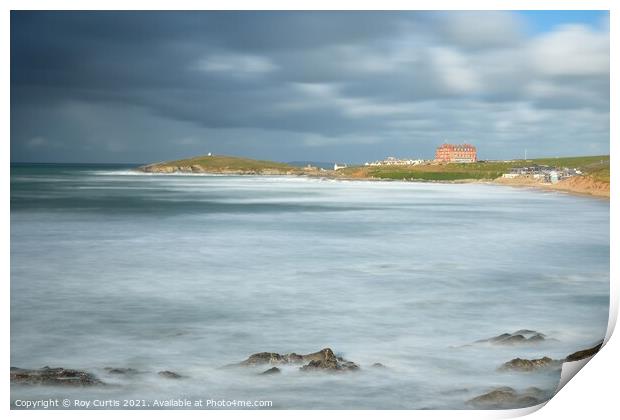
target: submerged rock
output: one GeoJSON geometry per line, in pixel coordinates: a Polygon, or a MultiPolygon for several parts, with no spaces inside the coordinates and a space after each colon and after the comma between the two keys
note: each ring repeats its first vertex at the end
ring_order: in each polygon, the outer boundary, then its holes
{"type": "Polygon", "coordinates": [[[10,379],[11,383],[25,385],[52,385],[75,386],[80,386],[103,385],[104,383],[88,372],[78,370],[61,368],[51,368],[46,366],[41,369],[24,369],[13,367],[10,368],[10,379]]]}
{"type": "Polygon", "coordinates": [[[310,362],[299,369],[302,371],[349,371],[358,370],[359,366],[355,363],[336,356],[331,349],[327,348],[318,352],[304,356],[304,360],[308,361],[310,362]]]}
{"type": "Polygon", "coordinates": [[[597,345],[591,348],[579,351],[578,351],[567,356],[565,360],[567,362],[571,362],[581,360],[592,356],[596,354],[601,348],[603,343],[602,342],[597,345]]]}
{"type": "Polygon", "coordinates": [[[173,379],[179,379],[183,377],[182,375],[176,373],[171,371],[165,370],[166,371],[162,371],[158,372],[158,376],[159,375],[166,378],[173,379]]]}
{"type": "Polygon", "coordinates": [[[386,369],[387,367],[381,363],[377,362],[371,365],[372,368],[379,369],[386,369]]]}
{"type": "Polygon", "coordinates": [[[242,365],[247,365],[254,366],[252,365],[273,364],[288,364],[303,363],[303,356],[299,355],[295,353],[291,353],[282,355],[278,353],[268,352],[260,352],[262,353],[257,353],[250,356],[244,361],[239,364],[242,365]]]}
{"type": "Polygon", "coordinates": [[[536,405],[545,401],[549,398],[544,391],[535,387],[526,388],[523,392],[518,392],[514,389],[510,387],[498,387],[486,393],[469,400],[465,403],[475,408],[482,409],[498,409],[521,408],[536,405]]]}
{"type": "Polygon", "coordinates": [[[267,371],[262,372],[261,375],[268,375],[277,374],[281,373],[281,371],[277,366],[276,368],[275,366],[271,368],[266,370],[267,371]]]}
{"type": "Polygon", "coordinates": [[[106,367],[104,368],[108,373],[112,374],[125,375],[134,375],[142,373],[144,373],[132,368],[118,368],[106,367]]]}
{"type": "Polygon", "coordinates": [[[546,340],[546,336],[539,332],[531,330],[524,330],[519,330],[512,333],[504,333],[497,336],[486,339],[478,340],[474,343],[488,343],[496,345],[504,345],[527,344],[535,343],[540,342],[546,340]]]}
{"type": "Polygon", "coordinates": [[[274,365],[287,365],[291,364],[298,365],[306,363],[301,369],[302,371],[321,370],[342,371],[359,369],[358,365],[335,355],[333,351],[328,347],[317,352],[304,355],[300,355],[296,353],[281,354],[272,352],[263,352],[253,354],[243,361],[233,366],[254,366],[267,364],[274,365]]]}
{"type": "Polygon", "coordinates": [[[542,357],[544,358],[530,360],[526,359],[516,358],[510,361],[505,363],[497,369],[503,371],[517,371],[528,372],[544,368],[561,368],[562,361],[552,359],[548,357],[542,357]]]}

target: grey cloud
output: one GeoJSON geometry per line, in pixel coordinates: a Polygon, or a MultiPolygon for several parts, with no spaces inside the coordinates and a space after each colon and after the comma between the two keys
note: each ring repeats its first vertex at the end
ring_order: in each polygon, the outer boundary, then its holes
{"type": "Polygon", "coordinates": [[[318,160],[368,160],[384,154],[431,155],[435,144],[446,139],[476,141],[489,157],[512,153],[534,139],[541,153],[550,152],[568,140],[558,138],[558,132],[576,141],[570,148],[578,154],[579,142],[608,149],[609,111],[608,31],[573,25],[532,37],[524,35],[522,19],[509,12],[456,13],[424,12],[363,13],[359,12],[12,12],[11,21],[11,143],[13,160],[119,160],[139,162],[185,156],[209,151],[285,160],[303,160],[311,154],[318,160]],[[574,132],[559,126],[569,114],[574,132]]]}
{"type": "Polygon", "coordinates": [[[437,13],[433,15],[433,22],[439,35],[449,44],[472,49],[480,49],[516,46],[525,38],[526,24],[523,19],[513,13],[505,11],[458,11],[450,13],[437,13]]]}

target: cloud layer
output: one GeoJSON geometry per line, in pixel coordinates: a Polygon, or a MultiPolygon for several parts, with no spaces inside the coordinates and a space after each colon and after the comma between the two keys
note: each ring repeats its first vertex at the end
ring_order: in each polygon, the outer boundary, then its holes
{"type": "Polygon", "coordinates": [[[600,26],[571,21],[534,33],[524,15],[507,12],[11,12],[11,157],[13,161],[149,162],[211,152],[280,160],[332,160],[359,162],[391,155],[429,158],[437,144],[446,141],[476,143],[483,158],[520,157],[526,147],[530,156],[596,154],[609,152],[609,33],[602,14],[600,26]]]}

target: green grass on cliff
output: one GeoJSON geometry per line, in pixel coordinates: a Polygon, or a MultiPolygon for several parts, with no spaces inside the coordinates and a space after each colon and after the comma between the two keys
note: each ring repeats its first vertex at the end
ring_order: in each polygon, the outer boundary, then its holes
{"type": "MultiPolygon", "coordinates": [[[[561,158],[544,158],[524,160],[516,160],[508,162],[500,161],[491,161],[472,163],[456,163],[436,165],[396,166],[354,166],[338,171],[339,175],[357,178],[405,179],[410,180],[445,181],[454,181],[470,179],[485,180],[495,179],[507,172],[510,168],[528,166],[535,164],[558,167],[580,168],[584,173],[596,180],[609,183],[610,177],[610,156],[567,157],[561,158]]],[[[159,163],[151,165],[158,167],[190,167],[196,165],[207,171],[257,171],[274,170],[285,171],[289,173],[299,173],[300,169],[285,163],[228,156],[215,155],[211,156],[201,156],[159,163]]]]}
{"type": "Polygon", "coordinates": [[[586,174],[592,178],[597,181],[603,182],[610,183],[610,167],[608,160],[606,164],[589,165],[591,166],[583,168],[586,174]]]}
{"type": "Polygon", "coordinates": [[[227,156],[215,155],[210,156],[201,156],[159,163],[154,166],[190,166],[197,165],[206,170],[227,170],[254,171],[274,169],[283,170],[293,170],[296,168],[284,163],[269,161],[227,156]]]}
{"type": "Polygon", "coordinates": [[[448,181],[471,179],[495,179],[507,172],[510,168],[528,166],[535,164],[559,167],[578,168],[597,180],[609,182],[609,156],[588,156],[586,157],[544,158],[537,159],[517,160],[508,162],[496,161],[469,163],[456,163],[435,165],[398,166],[350,167],[342,170],[345,175],[361,177],[370,177],[388,179],[402,179],[448,181]]]}

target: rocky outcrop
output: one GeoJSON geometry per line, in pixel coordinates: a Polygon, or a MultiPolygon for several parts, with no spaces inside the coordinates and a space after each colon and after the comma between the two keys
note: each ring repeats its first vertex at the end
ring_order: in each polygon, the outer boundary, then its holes
{"type": "Polygon", "coordinates": [[[271,368],[266,370],[267,371],[262,372],[261,375],[268,375],[277,374],[281,373],[281,371],[277,366],[276,368],[275,366],[271,368]]]}
{"type": "Polygon", "coordinates": [[[179,379],[183,377],[183,376],[175,372],[174,372],[166,370],[164,371],[160,371],[159,370],[158,375],[169,379],[179,379]]]}
{"type": "Polygon", "coordinates": [[[499,367],[498,370],[503,371],[511,371],[530,372],[535,370],[544,369],[561,369],[562,360],[555,360],[548,357],[543,357],[539,359],[530,359],[532,360],[517,358],[513,359],[499,367]]]}
{"type": "Polygon", "coordinates": [[[40,369],[22,369],[15,367],[10,367],[10,380],[12,384],[29,385],[52,385],[75,386],[82,386],[103,385],[103,382],[98,379],[93,375],[87,372],[78,370],[61,368],[51,368],[47,366],[40,369]]]}
{"type": "Polygon", "coordinates": [[[350,361],[345,360],[342,358],[335,356],[331,349],[327,348],[322,350],[319,352],[305,356],[311,356],[307,359],[310,362],[299,369],[302,371],[352,371],[360,369],[358,365],[350,361]]]}
{"type": "Polygon", "coordinates": [[[255,169],[251,168],[243,169],[219,168],[214,168],[204,167],[200,165],[185,165],[163,164],[152,164],[139,167],[137,170],[148,173],[170,174],[179,173],[211,174],[234,175],[297,175],[304,174],[304,171],[294,168],[289,169],[267,168],[260,168],[255,169]]]}
{"type": "Polygon", "coordinates": [[[306,371],[349,371],[359,369],[359,366],[353,362],[346,360],[341,357],[335,355],[333,351],[328,347],[317,352],[303,355],[292,353],[282,354],[270,352],[264,352],[253,354],[243,361],[233,366],[253,366],[269,364],[272,365],[303,365],[299,370],[306,371]]]}
{"type": "Polygon", "coordinates": [[[524,330],[519,330],[512,333],[506,333],[493,337],[476,341],[475,343],[487,343],[495,345],[508,345],[531,344],[539,343],[546,340],[546,335],[536,331],[523,329],[524,330]]]}
{"type": "Polygon", "coordinates": [[[601,343],[591,348],[579,351],[578,351],[567,356],[565,360],[567,362],[571,362],[581,360],[592,356],[596,354],[601,348],[603,343],[601,341],[601,343]]]}
{"type": "Polygon", "coordinates": [[[118,375],[134,375],[142,373],[145,373],[132,368],[118,368],[106,367],[104,368],[108,373],[118,375]]]}
{"type": "Polygon", "coordinates": [[[535,387],[528,388],[521,393],[510,387],[498,387],[486,393],[469,400],[466,403],[474,408],[481,409],[507,409],[528,407],[539,404],[547,400],[550,396],[540,389],[535,387]]]}
{"type": "Polygon", "coordinates": [[[270,364],[274,365],[279,364],[286,364],[303,363],[303,356],[294,353],[285,354],[283,355],[278,353],[266,352],[262,352],[253,354],[244,361],[238,364],[241,365],[252,366],[257,365],[270,364]]]}

